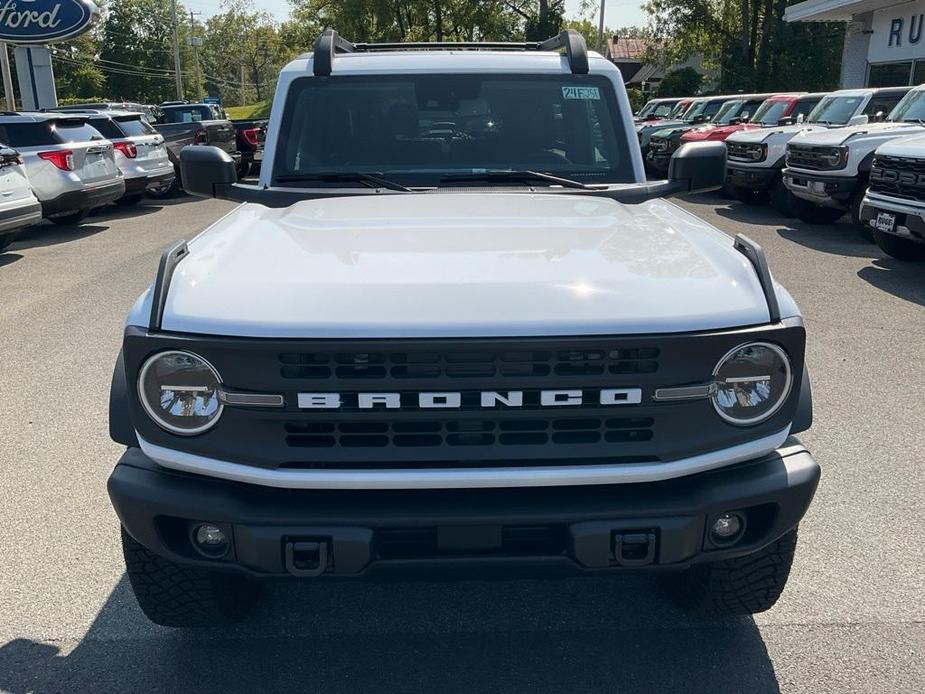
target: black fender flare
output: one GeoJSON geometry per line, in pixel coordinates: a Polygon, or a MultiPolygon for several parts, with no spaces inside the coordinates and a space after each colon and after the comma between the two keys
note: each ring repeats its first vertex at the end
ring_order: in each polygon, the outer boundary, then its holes
{"type": "Polygon", "coordinates": [[[813,420],[812,389],[808,368],[804,367],[801,382],[799,386],[798,401],[797,408],[794,414],[790,432],[792,434],[798,433],[807,430],[812,426],[813,420]]]}
{"type": "Polygon", "coordinates": [[[136,432],[131,420],[131,405],[129,397],[127,380],[125,370],[123,353],[121,348],[114,369],[110,391],[109,410],[109,429],[110,437],[116,442],[131,447],[138,447],[139,443],[136,432]]]}

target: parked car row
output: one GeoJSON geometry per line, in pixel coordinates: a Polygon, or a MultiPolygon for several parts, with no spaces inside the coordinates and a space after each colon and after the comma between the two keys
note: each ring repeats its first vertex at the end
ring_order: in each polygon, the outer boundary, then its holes
{"type": "Polygon", "coordinates": [[[213,145],[225,150],[236,163],[239,178],[260,169],[267,121],[230,121],[221,107],[210,103],[167,102],[157,107],[131,103],[103,102],[69,105],[54,110],[0,113],[0,252],[12,243],[25,228],[44,219],[63,225],[78,224],[94,209],[113,203],[124,206],[137,204],[146,193],[154,197],[166,197],[183,189],[179,173],[179,152],[187,145],[213,145]]]}
{"type": "Polygon", "coordinates": [[[887,254],[902,260],[925,260],[925,85],[914,87],[842,90],[826,94],[734,95],[693,99],[677,121],[653,116],[663,104],[647,104],[636,123],[648,172],[655,177],[665,177],[671,156],[683,143],[707,140],[725,141],[727,149],[726,193],[748,204],[771,204],[779,213],[811,223],[834,223],[847,214],[864,239],[876,242],[887,254]],[[749,110],[763,98],[754,111],[749,110]]]}

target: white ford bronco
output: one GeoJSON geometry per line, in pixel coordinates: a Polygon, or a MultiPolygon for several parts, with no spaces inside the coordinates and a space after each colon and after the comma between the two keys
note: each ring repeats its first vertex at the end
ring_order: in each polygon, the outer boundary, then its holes
{"type": "Polygon", "coordinates": [[[860,208],[867,186],[875,150],[881,145],[892,140],[925,133],[925,84],[910,90],[894,108],[885,121],[831,130],[820,130],[798,134],[787,145],[786,165],[782,172],[783,183],[795,197],[791,204],[794,214],[807,223],[833,223],[847,212],[863,237],[872,241],[869,228],[860,224],[860,208]]]}
{"type": "Polygon", "coordinates": [[[869,177],[869,187],[861,205],[860,221],[869,229],[879,247],[895,259],[906,261],[925,261],[925,134],[913,137],[893,140],[882,145],[876,150],[869,177]]]}
{"type": "Polygon", "coordinates": [[[727,140],[727,185],[731,187],[739,199],[748,203],[770,202],[780,213],[789,216],[793,214],[793,197],[784,186],[781,174],[785,161],[787,144],[796,136],[801,134],[867,124],[888,114],[908,91],[908,87],[840,90],[825,96],[802,123],[795,123],[774,128],[745,130],[732,134],[727,140]]]}
{"type": "Polygon", "coordinates": [[[192,192],[244,203],[203,232],[164,251],[154,282],[130,311],[111,389],[110,435],[127,448],[109,479],[109,493],[120,519],[128,577],[145,615],[162,625],[189,626],[229,623],[245,614],[263,578],[290,577],[313,580],[591,575],[646,568],[670,572],[675,596],[692,609],[726,613],[754,613],[772,606],[784,588],[796,547],[797,527],[813,497],[821,469],[793,434],[809,428],[812,416],[803,322],[792,297],[772,279],[761,247],[744,237],[731,238],[662,197],[722,185],[725,166],[723,143],[686,144],[675,155],[668,180],[646,183],[627,96],[618,69],[569,31],[542,43],[353,44],[327,29],[310,53],[290,63],[279,76],[259,184],[238,184],[229,154],[206,146],[187,147],[180,156],[184,183],[192,192]]]}

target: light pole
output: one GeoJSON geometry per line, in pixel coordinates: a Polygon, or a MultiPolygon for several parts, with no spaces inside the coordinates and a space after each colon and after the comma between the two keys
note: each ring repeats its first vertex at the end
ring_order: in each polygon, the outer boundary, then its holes
{"type": "Polygon", "coordinates": [[[173,30],[173,47],[175,67],[176,91],[178,100],[183,100],[183,90],[181,70],[180,54],[176,0],[171,0],[171,10],[173,30]]]}
{"type": "Polygon", "coordinates": [[[604,36],[605,18],[605,8],[606,0],[601,0],[600,5],[599,27],[598,44],[600,53],[606,56],[606,49],[604,36]]]}

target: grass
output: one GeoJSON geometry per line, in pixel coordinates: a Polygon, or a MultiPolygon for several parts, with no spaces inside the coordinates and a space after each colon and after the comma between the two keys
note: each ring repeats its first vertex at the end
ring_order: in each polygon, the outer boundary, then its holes
{"type": "Polygon", "coordinates": [[[268,118],[270,110],[270,102],[266,101],[242,106],[224,107],[229,118],[234,120],[243,119],[253,119],[268,118]]]}

